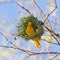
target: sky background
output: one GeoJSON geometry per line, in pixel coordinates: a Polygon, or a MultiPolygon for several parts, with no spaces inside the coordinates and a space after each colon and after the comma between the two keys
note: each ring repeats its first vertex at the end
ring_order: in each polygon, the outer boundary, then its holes
{"type": "MultiPolygon", "coordinates": [[[[32,41],[26,41],[22,38],[20,37],[19,36],[17,41],[14,41],[13,37],[15,37],[11,34],[15,34],[16,36],[17,32],[17,28],[16,28],[18,21],[19,23],[19,18],[22,17],[26,16],[27,14],[28,16],[28,13],[22,9],[16,4],[17,0],[0,0],[0,32],[2,32],[9,40],[10,41],[11,41],[17,45],[19,47],[25,49],[27,49],[31,51],[38,52],[44,51],[48,51],[48,48],[49,44],[47,42],[41,41],[42,48],[38,49],[36,48],[32,41]]],[[[27,55],[21,51],[16,50],[12,49],[0,48],[0,60],[23,60],[27,55]]],[[[60,0],[56,0],[57,4],[57,11],[53,14],[52,14],[50,18],[49,16],[50,22],[51,20],[52,28],[53,26],[55,30],[53,30],[57,33],[60,33],[60,7],[59,9],[60,5],[60,0]],[[54,20],[57,15],[57,20],[56,23],[58,24],[54,25],[55,20],[54,20]]],[[[42,20],[41,16],[40,18],[39,10],[34,4],[32,1],[33,0],[29,1],[31,0],[21,0],[17,2],[20,3],[27,8],[40,20],[42,20]]],[[[48,6],[48,2],[50,1],[46,0],[38,0],[36,1],[42,9],[46,14],[47,16],[48,12],[50,12],[48,6]]],[[[26,59],[27,60],[34,60],[32,59],[37,60],[42,60],[43,57],[43,60],[49,60],[46,58],[50,55],[43,55],[43,56],[42,58],[39,54],[38,56],[33,56],[26,59]]],[[[7,42],[5,38],[0,34],[0,45],[6,45],[10,46],[12,45],[8,42],[7,42]]],[[[50,46],[51,50],[52,51],[59,51],[60,53],[60,47],[56,45],[51,44],[51,48],[50,46]]],[[[43,37],[48,40],[53,40],[54,43],[56,41],[54,39],[49,37],[48,35],[47,37],[43,37]]],[[[54,59],[57,60],[57,59],[58,58],[54,59]]],[[[59,59],[59,56],[58,57],[59,59]]]]}

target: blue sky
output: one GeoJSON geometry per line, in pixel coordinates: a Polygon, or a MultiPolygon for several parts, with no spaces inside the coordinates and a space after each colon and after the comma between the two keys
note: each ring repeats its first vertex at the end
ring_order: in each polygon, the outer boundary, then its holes
{"type": "MultiPolygon", "coordinates": [[[[23,10],[24,10],[18,7],[18,5],[17,5],[15,0],[13,1],[13,0],[10,1],[11,1],[6,3],[6,1],[4,0],[2,3],[0,3],[0,31],[3,32],[5,36],[6,35],[8,37],[9,40],[12,40],[13,38],[12,38],[11,34],[15,33],[14,34],[17,34],[17,29],[16,29],[16,26],[19,20],[18,20],[20,17],[27,15],[26,11],[23,10]],[[22,13],[19,13],[19,12],[22,12],[22,13]],[[11,2],[12,1],[12,2],[11,2]]],[[[40,52],[41,51],[41,49],[36,49],[35,45],[31,41],[24,41],[24,39],[20,38],[18,39],[18,41],[15,42],[17,46],[18,45],[20,47],[25,49],[28,49],[28,50],[35,51],[35,52],[40,52]],[[31,46],[31,45],[33,45],[31,46]]],[[[8,56],[7,57],[3,58],[5,55],[3,56],[3,55],[0,55],[0,56],[2,56],[2,58],[0,57],[2,60],[11,60],[13,57],[10,56],[12,53],[13,52],[13,55],[12,56],[14,56],[14,54],[18,53],[17,54],[16,56],[15,59],[12,60],[16,60],[16,59],[19,60],[20,59],[22,60],[24,55],[25,56],[25,54],[22,52],[21,51],[16,51],[16,50],[9,50],[9,49],[6,49],[6,51],[5,51],[8,56]],[[7,53],[7,51],[10,52],[10,54],[7,53]],[[9,59],[9,56],[11,57],[11,59],[9,59]],[[17,58],[18,58],[18,59],[17,58]]],[[[37,8],[35,8],[35,6],[33,6],[33,4],[30,3],[29,5],[29,0],[23,1],[23,0],[21,0],[22,5],[30,9],[32,13],[34,13],[38,17],[39,20],[41,20],[41,17],[40,17],[39,10],[37,8]],[[28,1],[28,2],[27,1],[28,1]],[[28,4],[28,5],[27,5],[28,4]],[[33,8],[34,8],[34,9],[33,8]],[[38,11],[38,12],[37,12],[38,11]]],[[[45,0],[37,0],[37,2],[44,12],[47,13],[47,10],[46,9],[47,9],[48,0],[45,1],[45,0]]],[[[57,5],[58,7],[57,7],[57,11],[56,13],[58,18],[56,22],[60,24],[60,8],[59,7],[60,7],[60,0],[55,1],[57,2],[57,5]]],[[[52,43],[51,48],[52,51],[60,51],[60,47],[56,45],[53,45],[52,43]]],[[[42,49],[43,49],[43,51],[47,51],[47,48],[46,45],[48,44],[45,42],[44,41],[41,41],[42,49]],[[44,43],[42,44],[42,43],[44,43]],[[45,48],[44,48],[45,47],[45,48]]],[[[59,27],[60,27],[60,25],[55,25],[56,27],[55,27],[55,30],[57,28],[57,30],[55,31],[56,33],[60,33],[60,28],[59,27]]],[[[5,42],[5,39],[4,39],[5,38],[0,35],[0,39],[3,40],[1,41],[2,43],[1,44],[5,42]],[[3,41],[3,42],[2,41],[3,41]]],[[[43,56],[45,58],[44,60],[47,60],[46,58],[48,57],[45,55],[43,56]],[[45,56],[47,57],[45,58],[45,56]]],[[[53,16],[53,17],[51,17],[51,21],[55,22],[52,19],[52,18],[56,18],[53,16]]],[[[31,60],[31,57],[30,58],[27,58],[27,60],[31,60]]],[[[33,60],[34,58],[37,59],[37,57],[34,57],[32,58],[33,60]]],[[[6,45],[10,45],[7,42],[6,45]]],[[[38,60],[41,58],[38,56],[38,60]]],[[[54,27],[54,24],[52,23],[52,25],[54,27]]],[[[4,49],[1,49],[2,51],[4,51],[4,49]]],[[[13,40],[14,41],[14,40],[13,40]]]]}

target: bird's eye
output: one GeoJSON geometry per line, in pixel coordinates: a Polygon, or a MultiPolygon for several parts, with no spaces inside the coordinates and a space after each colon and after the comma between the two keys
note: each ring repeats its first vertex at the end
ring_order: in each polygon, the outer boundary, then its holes
{"type": "Polygon", "coordinates": [[[39,21],[40,25],[44,25],[45,24],[41,21],[39,21]]]}

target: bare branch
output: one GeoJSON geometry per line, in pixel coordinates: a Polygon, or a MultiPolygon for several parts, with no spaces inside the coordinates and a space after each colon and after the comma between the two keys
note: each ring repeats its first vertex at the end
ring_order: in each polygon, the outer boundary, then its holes
{"type": "Polygon", "coordinates": [[[49,59],[50,60],[51,60],[57,57],[58,55],[55,56],[49,59]]]}
{"type": "Polygon", "coordinates": [[[48,41],[44,39],[42,40],[45,41],[49,43],[56,44],[54,45],[59,45],[59,44],[51,42],[52,41],[48,41]]]}
{"type": "Polygon", "coordinates": [[[51,34],[55,39],[60,46],[60,43],[56,37],[54,37],[58,34],[56,34],[50,29],[46,26],[45,27],[51,34]]]}
{"type": "Polygon", "coordinates": [[[57,8],[56,0],[54,0],[55,4],[55,9],[48,14],[47,19],[57,8]]]}
{"type": "Polygon", "coordinates": [[[56,7],[55,5],[55,9],[48,14],[44,22],[46,22],[46,21],[48,18],[57,8],[56,0],[54,0],[56,7]]]}
{"type": "MultiPolygon", "coordinates": [[[[6,40],[7,41],[11,44],[13,45],[13,42],[9,41],[5,35],[1,32],[0,33],[6,40]]],[[[15,46],[15,45],[14,44],[14,46],[15,46]]]]}
{"type": "Polygon", "coordinates": [[[22,49],[10,46],[11,47],[7,46],[4,46],[0,45],[0,47],[11,48],[23,51],[24,52],[31,56],[34,55],[46,54],[60,54],[60,52],[37,52],[39,53],[29,51],[27,50],[22,49]]]}
{"type": "Polygon", "coordinates": [[[26,11],[30,14],[32,14],[28,9],[23,6],[22,6],[18,3],[16,3],[17,5],[26,11]]]}
{"type": "Polygon", "coordinates": [[[35,53],[28,50],[23,49],[18,47],[8,46],[0,45],[0,47],[9,48],[11,48],[22,51],[29,55],[32,53],[35,53]]]}
{"type": "Polygon", "coordinates": [[[0,45],[0,47],[11,48],[20,50],[28,54],[32,53],[34,53],[27,50],[24,50],[18,47],[14,44],[12,43],[14,42],[9,41],[5,35],[4,37],[4,35],[1,31],[0,33],[8,42],[14,46],[15,47],[9,46],[4,46],[0,45]]]}
{"type": "Polygon", "coordinates": [[[35,55],[46,54],[59,54],[60,56],[60,52],[43,52],[39,53],[33,53],[29,55],[32,56],[30,55],[35,55]]]}

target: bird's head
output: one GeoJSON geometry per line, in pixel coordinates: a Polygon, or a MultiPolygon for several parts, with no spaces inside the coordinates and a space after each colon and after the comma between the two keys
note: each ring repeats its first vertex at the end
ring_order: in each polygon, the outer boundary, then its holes
{"type": "Polygon", "coordinates": [[[33,26],[33,23],[32,22],[28,22],[28,26],[33,26]]]}
{"type": "Polygon", "coordinates": [[[44,25],[44,22],[40,21],[39,22],[41,26],[44,25]]]}

